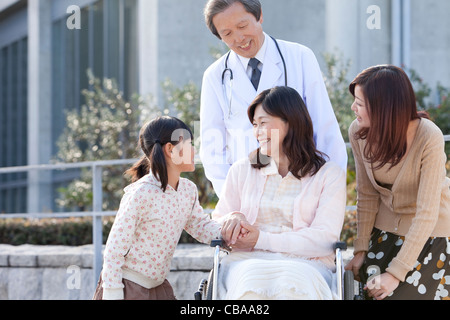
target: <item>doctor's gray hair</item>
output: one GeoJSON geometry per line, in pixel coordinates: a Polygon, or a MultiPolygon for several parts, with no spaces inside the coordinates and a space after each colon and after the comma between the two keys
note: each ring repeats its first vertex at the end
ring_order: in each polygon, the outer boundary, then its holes
{"type": "Polygon", "coordinates": [[[215,26],[214,27],[213,19],[217,14],[221,13],[227,9],[232,5],[237,2],[241,3],[244,7],[248,13],[252,14],[258,22],[260,20],[262,13],[262,8],[261,4],[259,0],[209,0],[206,5],[204,10],[204,14],[207,26],[213,34],[221,40],[221,38],[215,26]]]}

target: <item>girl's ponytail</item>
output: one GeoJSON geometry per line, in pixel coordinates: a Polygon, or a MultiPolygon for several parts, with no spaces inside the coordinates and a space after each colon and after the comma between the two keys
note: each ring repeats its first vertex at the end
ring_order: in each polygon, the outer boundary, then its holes
{"type": "Polygon", "coordinates": [[[133,183],[137,181],[149,173],[150,168],[150,164],[148,158],[144,155],[142,158],[129,169],[125,172],[125,175],[130,176],[133,183]]]}
{"type": "Polygon", "coordinates": [[[161,188],[165,193],[168,183],[168,179],[167,166],[164,154],[163,145],[158,139],[153,145],[149,159],[151,159],[151,164],[150,164],[153,175],[161,182],[161,188]]]}

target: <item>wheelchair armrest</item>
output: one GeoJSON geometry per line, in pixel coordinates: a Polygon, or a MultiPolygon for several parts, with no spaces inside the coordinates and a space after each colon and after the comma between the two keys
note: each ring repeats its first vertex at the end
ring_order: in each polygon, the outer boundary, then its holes
{"type": "Polygon", "coordinates": [[[210,246],[211,247],[216,248],[214,247],[220,246],[218,247],[222,247],[224,246],[224,242],[223,239],[214,239],[216,240],[212,240],[210,246]]]}
{"type": "Polygon", "coordinates": [[[343,251],[346,251],[347,249],[347,243],[345,242],[338,242],[334,244],[333,249],[335,250],[339,249],[343,251]]]}
{"type": "Polygon", "coordinates": [[[223,239],[216,239],[211,241],[210,247],[216,248],[217,246],[219,247],[223,250],[229,252],[233,251],[232,250],[226,243],[223,239]]]}

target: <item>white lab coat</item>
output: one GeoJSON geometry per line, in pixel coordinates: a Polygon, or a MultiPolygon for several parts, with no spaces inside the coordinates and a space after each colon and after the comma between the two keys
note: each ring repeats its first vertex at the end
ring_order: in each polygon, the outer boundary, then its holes
{"type": "MultiPolygon", "coordinates": [[[[261,92],[272,87],[285,85],[284,66],[280,55],[273,40],[265,34],[268,44],[258,91],[255,90],[237,54],[232,51],[229,57],[228,66],[233,72],[232,96],[231,113],[229,108],[230,82],[230,73],[225,74],[225,95],[222,83],[222,75],[225,68],[225,55],[212,64],[205,72],[202,85],[200,118],[201,140],[200,157],[204,167],[206,176],[212,183],[216,193],[219,197],[229,169],[234,162],[247,156],[258,147],[258,143],[253,134],[253,127],[247,115],[247,109],[256,96],[261,92]]],[[[297,90],[303,98],[308,109],[314,126],[314,138],[318,149],[328,155],[330,159],[346,170],[347,166],[347,156],[346,147],[335,115],[331,105],[321,71],[314,53],[308,48],[299,44],[285,41],[277,40],[278,44],[286,62],[288,77],[288,86],[297,90]]]]}

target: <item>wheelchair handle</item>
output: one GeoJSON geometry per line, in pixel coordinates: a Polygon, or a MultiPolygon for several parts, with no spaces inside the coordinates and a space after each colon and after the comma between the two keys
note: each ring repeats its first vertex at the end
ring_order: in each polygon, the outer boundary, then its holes
{"type": "Polygon", "coordinates": [[[335,250],[339,249],[343,251],[346,251],[348,247],[347,248],[347,243],[345,242],[338,242],[333,245],[333,249],[335,250]]]}
{"type": "Polygon", "coordinates": [[[210,246],[211,247],[215,248],[215,247],[219,246],[220,247],[224,247],[224,243],[223,239],[214,239],[216,240],[212,240],[210,246]]]}
{"type": "Polygon", "coordinates": [[[232,250],[226,243],[223,239],[216,239],[211,241],[210,247],[217,248],[215,247],[219,247],[223,250],[229,252],[233,251],[232,250]]]}

